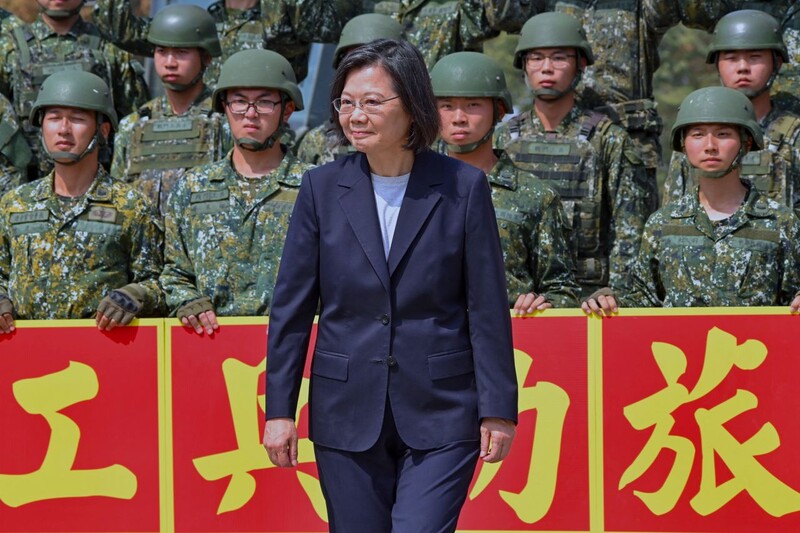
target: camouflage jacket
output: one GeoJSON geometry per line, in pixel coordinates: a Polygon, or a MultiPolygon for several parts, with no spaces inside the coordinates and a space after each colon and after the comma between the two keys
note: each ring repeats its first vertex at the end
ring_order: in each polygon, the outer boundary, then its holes
{"type": "Polygon", "coordinates": [[[627,273],[637,254],[642,230],[647,219],[657,206],[657,192],[653,183],[648,179],[640,158],[627,133],[603,115],[574,106],[554,132],[545,132],[541,121],[532,109],[498,126],[495,135],[495,146],[505,149],[516,166],[534,174],[557,192],[561,197],[572,232],[572,244],[577,263],[576,278],[584,296],[603,286],[625,287],[627,281],[627,273]]]}
{"type": "Polygon", "coordinates": [[[651,217],[645,228],[639,255],[632,270],[632,291],[620,295],[621,304],[634,307],[752,306],[788,305],[800,288],[800,222],[790,209],[762,195],[747,183],[743,182],[750,189],[742,206],[727,220],[711,222],[699,200],[698,187],[677,202],[663,207],[651,217]]]}
{"type": "Polygon", "coordinates": [[[800,114],[800,4],[793,0],[683,0],[692,6],[690,17],[694,16],[697,20],[684,21],[684,24],[694,22],[693,27],[701,28],[712,33],[718,20],[723,16],[733,11],[748,9],[760,10],[771,15],[779,21],[783,30],[783,39],[788,51],[790,62],[783,64],[772,87],[774,99],[796,114],[800,114]]]}
{"type": "Polygon", "coordinates": [[[569,225],[557,194],[534,176],[515,167],[506,153],[500,152],[500,158],[488,176],[503,252],[510,307],[514,305],[519,295],[531,292],[543,295],[556,307],[576,307],[576,296],[580,291],[573,274],[574,262],[569,244],[569,225]]]}
{"type": "Polygon", "coordinates": [[[27,181],[27,166],[31,159],[31,150],[22,132],[12,105],[4,96],[0,93],[0,196],[15,186],[27,181]]]}
{"type": "Polygon", "coordinates": [[[529,1],[509,0],[494,1],[476,0],[388,0],[379,2],[375,6],[374,11],[394,18],[403,25],[405,38],[420,50],[429,69],[442,57],[454,52],[466,50],[482,51],[482,42],[497,36],[501,30],[518,31],[527,19],[535,15],[543,9],[544,0],[529,1]]]}
{"type": "Polygon", "coordinates": [[[129,54],[117,48],[103,38],[95,26],[79,18],[67,34],[58,36],[40,17],[30,25],[17,28],[0,39],[0,89],[13,103],[31,148],[38,155],[40,150],[39,129],[33,126],[29,119],[30,111],[43,81],[50,74],[59,70],[72,69],[88,70],[103,78],[112,90],[116,111],[119,117],[126,115],[145,103],[149,99],[148,90],[143,78],[143,66],[129,54]]]}
{"type": "MultiPolygon", "coordinates": [[[[774,200],[794,210],[800,217],[800,117],[773,104],[773,108],[761,122],[764,133],[764,143],[766,149],[748,152],[743,159],[741,166],[741,177],[754,184],[759,191],[774,200]]],[[[672,156],[667,176],[664,183],[663,204],[676,201],[696,187],[698,183],[684,154],[676,151],[672,156]]]]}
{"type": "Polygon", "coordinates": [[[131,183],[144,194],[163,217],[168,196],[176,181],[190,168],[213,162],[222,158],[233,145],[229,125],[224,115],[213,111],[210,89],[206,87],[186,112],[180,115],[175,114],[166,96],[162,96],[152,100],[121,121],[116,135],[111,171],[113,177],[131,183]]]}
{"type": "Polygon", "coordinates": [[[183,304],[204,296],[210,298],[217,314],[221,316],[254,316],[268,314],[271,304],[272,294],[289,220],[304,172],[311,168],[287,152],[282,162],[273,172],[254,181],[239,176],[233,168],[231,153],[225,159],[191,170],[177,184],[169,200],[166,221],[165,267],[160,277],[172,316],[183,304]]]}
{"type": "Polygon", "coordinates": [[[352,153],[355,149],[350,145],[340,145],[332,122],[329,120],[322,124],[308,131],[297,146],[296,153],[297,157],[302,161],[314,165],[321,165],[333,161],[339,157],[352,153]]]}
{"type": "MultiPolygon", "coordinates": [[[[357,13],[360,3],[353,0],[260,0],[252,9],[238,10],[225,7],[224,0],[211,3],[208,10],[215,20],[222,50],[222,56],[214,59],[203,78],[209,86],[213,87],[218,79],[220,66],[232,54],[245,49],[266,48],[279,53],[289,60],[299,81],[306,77],[310,42],[336,42],[345,22],[357,13]]],[[[129,0],[97,0],[93,13],[94,22],[122,48],[141,55],[152,56],[154,48],[147,41],[150,18],[135,16],[129,0]]]]}
{"type": "Polygon", "coordinates": [[[101,167],[88,191],[70,208],[63,207],[53,188],[54,174],[22,186],[5,195],[0,202],[0,294],[8,295],[13,302],[19,319],[65,319],[94,318],[99,301],[111,291],[132,283],[139,283],[146,292],[141,316],[162,316],[165,309],[163,296],[158,283],[158,275],[162,267],[161,247],[163,235],[149,217],[144,198],[127,185],[112,179],[101,167]]]}
{"type": "Polygon", "coordinates": [[[0,8],[0,28],[4,32],[11,31],[12,28],[24,24],[20,19],[11,12],[4,9],[0,8]]]}

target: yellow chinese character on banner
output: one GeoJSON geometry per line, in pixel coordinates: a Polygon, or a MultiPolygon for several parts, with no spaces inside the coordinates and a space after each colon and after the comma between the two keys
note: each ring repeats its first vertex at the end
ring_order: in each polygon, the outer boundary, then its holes
{"type": "MultiPolygon", "coordinates": [[[[570,403],[569,397],[563,389],[549,382],[539,382],[534,386],[525,388],[524,383],[533,362],[530,355],[520,350],[515,350],[515,362],[518,385],[520,390],[519,405],[519,413],[537,410],[532,453],[528,468],[526,484],[520,493],[499,490],[500,496],[512,509],[520,520],[529,524],[535,523],[546,515],[554,499],[557,479],[564,422],[570,403]]],[[[473,501],[489,486],[501,467],[505,462],[499,463],[483,463],[475,484],[469,496],[473,501]]]]}
{"type": "MultiPolygon", "coordinates": [[[[762,342],[750,339],[739,345],[734,336],[715,327],[708,332],[703,367],[696,386],[690,391],[677,381],[686,373],[687,359],[682,350],[670,344],[657,342],[652,343],[653,356],[666,383],[666,388],[625,408],[624,415],[635,430],[652,429],[651,436],[640,453],[622,475],[619,484],[620,490],[641,477],[653,464],[662,450],[674,451],[674,460],[662,486],[654,492],[633,491],[655,515],[663,515],[674,508],[686,487],[695,456],[695,446],[688,438],[670,434],[675,422],[672,412],[680,407],[700,399],[720,385],[734,367],[744,370],[752,370],[760,366],[767,357],[767,348],[762,342]]],[[[693,413],[700,431],[701,447],[701,479],[698,493],[689,501],[692,508],[703,517],[723,507],[742,491],[747,491],[756,503],[769,514],[777,517],[800,510],[800,493],[785,484],[763,467],[755,458],[778,449],[780,441],[776,428],[767,421],[752,437],[741,443],[724,427],[727,422],[747,411],[757,408],[758,400],[753,393],[739,389],[734,396],[710,409],[697,408],[693,413]],[[719,457],[729,469],[733,477],[717,485],[715,457],[719,457]]]]}
{"type": "Polygon", "coordinates": [[[132,499],[137,489],[137,478],[129,469],[117,464],[104,468],[80,470],[73,469],[81,434],[80,429],[75,422],[59,412],[72,405],[95,398],[99,389],[97,375],[92,368],[84,364],[71,361],[66,369],[47,375],[18,381],[13,384],[13,394],[19,405],[31,415],[41,415],[50,426],[51,432],[49,444],[43,461],[39,469],[27,474],[0,474],[0,500],[10,507],[17,507],[33,502],[57,498],[99,496],[126,499],[132,499]]]}
{"type": "MultiPolygon", "coordinates": [[[[266,358],[253,367],[230,357],[221,364],[237,443],[237,449],[194,459],[193,463],[200,476],[209,481],[230,477],[228,486],[218,507],[217,514],[238,510],[250,501],[255,492],[256,482],[251,472],[275,467],[270,461],[261,441],[258,420],[264,417],[265,395],[257,395],[258,385],[263,376],[266,365],[266,358]]],[[[322,493],[317,479],[301,471],[296,471],[297,478],[319,517],[327,522],[327,514],[322,493]]],[[[298,458],[303,463],[314,463],[313,445],[307,437],[298,441],[298,458]]],[[[304,378],[301,387],[297,416],[307,401],[309,380],[304,378]]]]}

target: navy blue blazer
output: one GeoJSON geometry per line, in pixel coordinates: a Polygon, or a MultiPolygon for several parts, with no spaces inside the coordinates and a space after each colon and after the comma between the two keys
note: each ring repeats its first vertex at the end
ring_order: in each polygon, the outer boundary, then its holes
{"type": "Polygon", "coordinates": [[[478,440],[480,418],[498,417],[517,421],[517,388],[502,253],[487,179],[481,170],[429,150],[416,155],[387,261],[385,257],[367,158],[360,152],[306,172],[293,212],[282,257],[270,315],[267,364],[266,419],[285,417],[294,418],[311,329],[319,305],[318,334],[313,356],[310,395],[310,439],[320,445],[353,452],[369,450],[380,434],[388,394],[398,433],[411,448],[423,450],[458,441],[478,440]]]}

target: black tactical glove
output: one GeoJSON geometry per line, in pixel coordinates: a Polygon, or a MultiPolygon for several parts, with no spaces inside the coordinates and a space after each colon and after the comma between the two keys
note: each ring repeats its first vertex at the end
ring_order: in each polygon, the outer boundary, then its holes
{"type": "Polygon", "coordinates": [[[140,313],[143,307],[142,301],[145,295],[144,289],[138,284],[134,283],[113,291],[108,295],[102,299],[97,309],[100,314],[105,316],[121,325],[127,325],[140,313]]]}

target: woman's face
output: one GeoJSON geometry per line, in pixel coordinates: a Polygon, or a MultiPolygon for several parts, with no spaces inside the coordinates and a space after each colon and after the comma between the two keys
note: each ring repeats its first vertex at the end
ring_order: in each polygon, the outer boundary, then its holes
{"type": "Polygon", "coordinates": [[[381,65],[374,65],[351,71],[348,75],[341,95],[342,99],[357,103],[356,107],[351,113],[339,114],[339,121],[346,137],[357,150],[368,155],[381,155],[404,151],[411,125],[411,117],[404,109],[389,75],[381,65]],[[360,106],[367,103],[372,109],[366,114],[360,106]]]}

